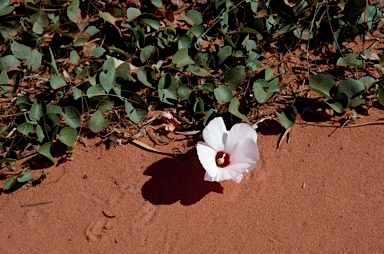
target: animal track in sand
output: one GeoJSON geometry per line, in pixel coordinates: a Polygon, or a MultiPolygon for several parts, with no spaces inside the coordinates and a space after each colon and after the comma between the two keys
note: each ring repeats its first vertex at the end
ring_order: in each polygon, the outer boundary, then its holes
{"type": "Polygon", "coordinates": [[[131,226],[134,231],[139,231],[143,229],[146,226],[151,223],[157,214],[158,210],[158,207],[154,205],[147,201],[145,201],[141,208],[137,211],[132,221],[131,226]]]}

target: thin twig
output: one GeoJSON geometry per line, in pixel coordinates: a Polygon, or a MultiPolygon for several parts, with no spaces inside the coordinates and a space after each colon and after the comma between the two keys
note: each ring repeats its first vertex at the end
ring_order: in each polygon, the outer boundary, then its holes
{"type": "Polygon", "coordinates": [[[42,205],[53,203],[53,201],[44,201],[46,202],[41,202],[26,204],[22,204],[21,207],[32,207],[42,205]]]}
{"type": "Polygon", "coordinates": [[[298,124],[305,125],[322,127],[334,127],[347,128],[360,127],[370,125],[380,125],[384,124],[384,120],[377,120],[377,121],[362,123],[358,124],[340,125],[329,124],[323,123],[305,122],[300,123],[298,124]]]}

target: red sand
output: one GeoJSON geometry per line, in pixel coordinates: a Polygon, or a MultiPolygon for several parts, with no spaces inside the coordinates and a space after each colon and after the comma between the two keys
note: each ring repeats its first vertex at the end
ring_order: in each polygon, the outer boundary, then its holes
{"type": "MultiPolygon", "coordinates": [[[[278,135],[259,135],[258,141],[261,157],[257,167],[240,185],[230,181],[212,183],[203,181],[204,172],[193,149],[189,154],[173,158],[145,151],[131,144],[107,150],[103,147],[82,148],[79,144],[75,151],[73,160],[47,170],[49,177],[39,185],[29,189],[19,189],[9,194],[1,193],[0,198],[1,208],[0,253],[237,253],[382,253],[384,249],[384,148],[384,125],[338,129],[330,136],[334,128],[295,125],[292,131],[291,142],[276,149],[278,135]],[[48,201],[53,203],[22,207],[22,205],[48,201]]],[[[178,143],[169,146],[156,148],[167,152],[178,143]]],[[[376,111],[375,120],[383,116],[382,112],[376,111]]],[[[359,119],[360,123],[369,119],[359,119]]],[[[33,174],[39,176],[37,169],[33,174]]]]}

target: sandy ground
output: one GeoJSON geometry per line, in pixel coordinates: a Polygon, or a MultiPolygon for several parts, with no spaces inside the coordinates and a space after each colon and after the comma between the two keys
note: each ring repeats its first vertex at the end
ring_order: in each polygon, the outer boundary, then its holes
{"type": "MultiPolygon", "coordinates": [[[[48,178],[37,186],[0,194],[0,253],[209,253],[384,253],[384,151],[382,143],[384,139],[384,125],[376,125],[339,129],[323,127],[303,126],[296,124],[292,130],[291,141],[276,149],[278,135],[270,135],[266,129],[259,131],[260,162],[253,172],[240,185],[230,181],[212,183],[203,181],[204,169],[200,165],[194,148],[190,153],[173,158],[149,152],[130,144],[106,150],[104,146],[86,148],[78,146],[74,154],[74,160],[47,169],[48,178]]],[[[175,143],[165,147],[155,147],[164,151],[169,151],[182,143],[175,143]]],[[[384,113],[377,111],[370,119],[383,118],[384,113]]],[[[362,118],[359,122],[367,122],[369,118],[362,118]]],[[[39,171],[35,169],[34,173],[37,177],[39,171]]]]}

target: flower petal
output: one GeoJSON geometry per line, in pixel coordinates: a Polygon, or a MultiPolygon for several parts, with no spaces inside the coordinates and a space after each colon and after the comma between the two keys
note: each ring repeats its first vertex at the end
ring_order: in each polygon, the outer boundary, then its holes
{"type": "Polygon", "coordinates": [[[257,165],[259,158],[259,151],[257,145],[254,141],[253,139],[249,138],[242,140],[239,142],[237,144],[234,148],[231,154],[231,164],[234,164],[246,162],[252,164],[253,166],[251,167],[255,167],[257,165]]]}
{"type": "Polygon", "coordinates": [[[224,168],[218,168],[218,169],[215,175],[210,175],[212,179],[210,181],[217,181],[229,180],[231,179],[237,182],[241,182],[242,177],[243,179],[243,174],[247,173],[252,166],[250,163],[239,163],[237,164],[233,164],[228,166],[224,168]]]}
{"type": "Polygon", "coordinates": [[[248,138],[252,139],[255,144],[257,141],[257,134],[255,130],[249,125],[244,123],[238,123],[240,124],[235,124],[228,133],[228,136],[225,143],[225,152],[227,152],[232,155],[235,148],[239,142],[243,140],[248,138]]]}
{"type": "Polygon", "coordinates": [[[204,128],[203,133],[203,137],[205,142],[217,152],[225,150],[224,149],[224,143],[226,139],[227,135],[226,134],[227,130],[223,120],[221,117],[217,117],[210,121],[208,125],[204,128]]]}
{"type": "Polygon", "coordinates": [[[211,176],[211,177],[216,175],[218,170],[215,159],[216,157],[216,151],[209,146],[206,142],[198,142],[197,147],[196,147],[199,160],[205,170],[206,170],[207,174],[211,176]]]}

